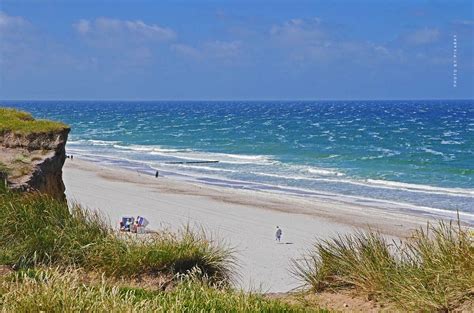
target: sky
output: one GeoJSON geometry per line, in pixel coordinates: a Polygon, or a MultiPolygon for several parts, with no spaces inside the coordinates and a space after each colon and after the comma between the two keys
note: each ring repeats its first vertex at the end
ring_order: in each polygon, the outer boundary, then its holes
{"type": "Polygon", "coordinates": [[[0,99],[45,100],[229,100],[424,99],[474,99],[474,24],[473,1],[299,1],[226,0],[218,1],[136,1],[48,0],[40,1],[0,0],[0,99]]]}

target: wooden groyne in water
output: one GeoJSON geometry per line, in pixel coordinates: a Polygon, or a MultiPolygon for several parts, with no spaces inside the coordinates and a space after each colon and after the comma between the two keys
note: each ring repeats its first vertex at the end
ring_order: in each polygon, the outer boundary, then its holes
{"type": "Polygon", "coordinates": [[[212,160],[208,161],[179,161],[169,162],[165,162],[165,164],[206,164],[213,163],[217,163],[220,161],[215,161],[212,160]]]}

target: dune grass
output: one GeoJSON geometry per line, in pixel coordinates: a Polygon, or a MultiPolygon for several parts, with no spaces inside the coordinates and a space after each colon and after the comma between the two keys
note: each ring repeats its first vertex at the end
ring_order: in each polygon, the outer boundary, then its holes
{"type": "Polygon", "coordinates": [[[352,235],[342,235],[330,240],[323,240],[316,243],[314,248],[303,262],[295,261],[295,273],[304,283],[315,291],[347,289],[352,289],[357,293],[408,311],[449,311],[464,305],[472,305],[474,300],[474,245],[467,231],[459,225],[441,222],[437,225],[428,224],[426,228],[415,231],[409,239],[402,243],[391,242],[376,232],[359,232],[352,235]]]}
{"type": "Polygon", "coordinates": [[[0,301],[4,309],[0,311],[25,312],[166,312],[319,312],[296,304],[289,304],[273,299],[269,299],[257,294],[235,291],[228,288],[216,289],[197,279],[193,279],[192,275],[183,275],[171,291],[150,290],[141,288],[111,285],[104,278],[100,281],[85,283],[81,278],[81,273],[76,270],[59,271],[53,270],[41,270],[39,271],[20,271],[0,280],[0,301]]]}
{"type": "Polygon", "coordinates": [[[0,197],[0,264],[6,264],[16,269],[33,267],[39,265],[68,267],[73,266],[101,272],[113,276],[131,276],[185,273],[197,267],[210,281],[232,281],[234,261],[231,250],[210,239],[205,233],[195,233],[186,228],[177,233],[162,233],[147,235],[141,239],[134,236],[121,236],[109,228],[97,214],[85,210],[75,203],[69,209],[67,204],[53,199],[45,195],[37,194],[22,195],[5,191],[0,197]]]}
{"type": "Polygon", "coordinates": [[[185,227],[179,234],[166,232],[141,238],[132,235],[118,234],[109,228],[98,215],[85,210],[78,205],[68,206],[45,195],[37,194],[16,194],[4,190],[0,195],[0,264],[5,264],[16,271],[0,274],[0,312],[206,312],[323,312],[316,308],[309,308],[297,303],[288,303],[278,299],[270,299],[260,294],[242,292],[232,289],[229,283],[233,278],[234,262],[230,250],[214,242],[202,232],[194,232],[185,227]],[[168,281],[172,277],[173,284],[161,285],[159,277],[168,281]],[[159,278],[149,283],[139,283],[150,277],[159,278]]]}
{"type": "Polygon", "coordinates": [[[34,119],[31,114],[21,111],[15,109],[7,108],[0,108],[0,134],[10,131],[14,132],[14,133],[26,135],[32,133],[43,133],[60,131],[69,127],[63,123],[46,120],[34,119]]]}

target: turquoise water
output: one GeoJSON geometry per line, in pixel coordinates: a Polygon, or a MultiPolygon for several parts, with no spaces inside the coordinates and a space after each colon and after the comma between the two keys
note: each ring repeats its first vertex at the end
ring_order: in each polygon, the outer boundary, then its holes
{"type": "Polygon", "coordinates": [[[474,213],[474,100],[458,101],[395,101],[247,102],[125,102],[119,101],[87,102],[45,101],[1,102],[5,105],[18,107],[32,112],[35,116],[60,120],[70,124],[72,128],[67,150],[76,156],[99,162],[104,162],[151,173],[158,169],[162,174],[227,187],[276,191],[309,196],[344,195],[356,201],[380,200],[390,204],[401,203],[410,206],[474,213]],[[167,164],[167,162],[202,160],[220,161],[212,164],[167,164]]]}

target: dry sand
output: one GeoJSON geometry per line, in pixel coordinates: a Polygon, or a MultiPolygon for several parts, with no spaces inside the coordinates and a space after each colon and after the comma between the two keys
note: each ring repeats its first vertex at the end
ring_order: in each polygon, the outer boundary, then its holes
{"type": "Polygon", "coordinates": [[[164,228],[175,230],[187,224],[196,227],[202,227],[221,241],[235,247],[238,260],[240,276],[239,287],[267,292],[285,292],[297,287],[299,283],[290,273],[292,259],[299,259],[317,238],[327,238],[336,234],[350,232],[357,228],[373,228],[391,236],[402,237],[414,228],[426,224],[426,218],[412,214],[402,213],[395,210],[384,211],[371,207],[321,199],[290,196],[275,193],[241,190],[203,185],[162,177],[157,179],[151,176],[117,168],[105,167],[89,162],[76,159],[72,160],[67,159],[63,174],[68,200],[78,202],[89,208],[98,210],[108,218],[112,226],[116,227],[122,215],[145,216],[150,222],[149,228],[156,230],[164,228]],[[275,243],[275,229],[278,224],[283,230],[282,244],[275,243]]]}

